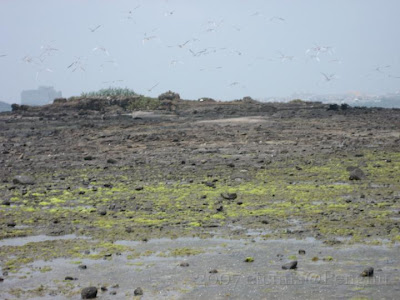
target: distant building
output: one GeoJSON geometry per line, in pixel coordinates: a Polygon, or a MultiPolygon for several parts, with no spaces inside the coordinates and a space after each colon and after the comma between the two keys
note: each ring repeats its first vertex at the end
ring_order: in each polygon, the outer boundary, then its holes
{"type": "Polygon", "coordinates": [[[39,86],[39,88],[35,90],[28,90],[22,91],[21,96],[21,104],[24,105],[36,106],[49,104],[53,102],[54,99],[62,97],[62,93],[59,91],[58,93],[53,87],[45,86],[39,86]]]}

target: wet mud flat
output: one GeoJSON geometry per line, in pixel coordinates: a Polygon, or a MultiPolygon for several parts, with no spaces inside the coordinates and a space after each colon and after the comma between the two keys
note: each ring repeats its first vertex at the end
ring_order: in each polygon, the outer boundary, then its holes
{"type": "Polygon", "coordinates": [[[214,298],[293,299],[364,299],[375,298],[392,299],[399,294],[400,188],[400,110],[331,107],[321,104],[299,103],[266,105],[239,101],[234,103],[177,104],[174,111],[120,112],[65,108],[57,106],[0,114],[0,278],[0,298],[80,298],[81,289],[91,285],[98,287],[98,298],[113,299],[135,297],[146,299],[210,299],[214,298]],[[282,265],[292,261],[298,261],[296,270],[283,270],[282,265]],[[369,266],[374,268],[373,276],[364,278],[359,274],[369,266]],[[135,295],[134,289],[142,287],[143,295],[135,295]]]}
{"type": "Polygon", "coordinates": [[[238,240],[218,238],[203,239],[197,238],[183,238],[173,239],[161,238],[145,242],[125,241],[116,241],[115,244],[140,254],[134,255],[124,252],[107,256],[100,260],[84,259],[78,260],[63,258],[46,261],[38,259],[17,272],[9,275],[6,281],[2,283],[1,299],[27,298],[60,299],[79,299],[81,289],[87,286],[95,286],[99,288],[98,299],[120,299],[133,298],[135,289],[139,287],[144,291],[141,299],[320,299],[396,299],[400,292],[400,283],[399,270],[400,266],[399,245],[377,246],[354,245],[350,246],[328,246],[314,239],[294,240],[262,240],[258,239],[238,240]],[[362,270],[370,266],[374,266],[374,277],[361,277],[362,270]],[[289,261],[298,261],[296,270],[283,270],[282,266],[289,261]],[[245,262],[251,257],[255,261],[245,262]]]}

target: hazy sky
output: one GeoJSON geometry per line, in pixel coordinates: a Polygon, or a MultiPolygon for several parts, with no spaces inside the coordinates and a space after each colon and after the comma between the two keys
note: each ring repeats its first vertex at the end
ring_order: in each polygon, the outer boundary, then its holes
{"type": "Polygon", "coordinates": [[[156,96],[169,89],[180,93],[182,98],[195,99],[206,96],[221,100],[236,99],[248,95],[258,99],[273,96],[289,96],[295,93],[341,93],[355,91],[378,94],[398,92],[400,88],[400,44],[399,40],[400,16],[400,0],[224,0],[156,0],[130,1],[114,0],[0,0],[0,101],[19,102],[22,89],[35,89],[40,85],[52,85],[66,97],[111,86],[128,87],[142,94],[156,96]]]}

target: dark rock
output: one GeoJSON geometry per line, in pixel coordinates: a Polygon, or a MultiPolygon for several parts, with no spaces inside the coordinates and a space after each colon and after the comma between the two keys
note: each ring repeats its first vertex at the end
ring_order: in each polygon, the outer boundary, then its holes
{"type": "Polygon", "coordinates": [[[8,200],[3,200],[2,203],[2,205],[9,206],[11,205],[11,202],[8,200]]]}
{"type": "Polygon", "coordinates": [[[3,282],[4,280],[4,278],[0,277],[0,282],[3,282]]]}
{"type": "Polygon", "coordinates": [[[330,104],[327,110],[330,111],[330,110],[334,111],[338,111],[339,109],[339,105],[337,104],[330,104]]]}
{"type": "Polygon", "coordinates": [[[76,280],[78,279],[70,276],[66,276],[64,280],[70,281],[75,280],[76,280]]]}
{"type": "Polygon", "coordinates": [[[267,220],[262,220],[261,223],[267,225],[265,224],[269,224],[269,221],[267,220]]]}
{"type": "Polygon", "coordinates": [[[85,155],[84,160],[89,161],[93,160],[95,158],[93,156],[89,155],[87,156],[86,157],[85,155]]]}
{"type": "Polygon", "coordinates": [[[93,287],[87,287],[83,289],[82,288],[81,294],[81,298],[84,299],[93,299],[97,297],[97,292],[98,292],[97,288],[92,286],[93,287]]]}
{"type": "Polygon", "coordinates": [[[17,224],[13,221],[9,222],[7,224],[8,227],[15,227],[16,225],[17,224]]]}
{"type": "Polygon", "coordinates": [[[220,206],[216,209],[218,212],[222,212],[223,210],[223,206],[222,205],[220,206]]]}
{"type": "Polygon", "coordinates": [[[112,164],[118,163],[117,162],[117,160],[111,158],[107,160],[107,163],[112,164]]]}
{"type": "Polygon", "coordinates": [[[217,269],[213,269],[209,271],[210,274],[214,274],[218,273],[218,270],[217,269]]]}
{"type": "Polygon", "coordinates": [[[306,253],[306,251],[302,249],[301,249],[297,252],[301,255],[305,255],[306,253]]]}
{"type": "Polygon", "coordinates": [[[211,182],[204,182],[205,185],[212,188],[216,188],[216,187],[215,183],[211,182]]]}
{"type": "Polygon", "coordinates": [[[350,108],[350,106],[348,104],[344,103],[342,105],[341,103],[341,107],[340,105],[341,110],[346,110],[350,108]]]}
{"type": "Polygon", "coordinates": [[[361,276],[365,277],[369,277],[373,276],[374,270],[374,268],[373,267],[369,267],[364,270],[363,271],[361,274],[361,276]]]}
{"type": "Polygon", "coordinates": [[[135,289],[134,292],[134,296],[139,296],[143,295],[143,291],[142,288],[139,287],[135,289]]]}
{"type": "Polygon", "coordinates": [[[135,189],[136,191],[140,191],[144,189],[142,186],[137,187],[135,189]]]}
{"type": "Polygon", "coordinates": [[[103,216],[107,214],[107,211],[103,209],[102,209],[98,211],[98,214],[103,216]]]}
{"type": "Polygon", "coordinates": [[[105,286],[101,286],[101,288],[100,288],[102,292],[108,291],[108,288],[105,286]]]}
{"type": "Polygon", "coordinates": [[[13,112],[16,111],[25,111],[29,110],[29,106],[27,105],[23,105],[13,104],[12,103],[11,108],[13,112]]]}
{"type": "Polygon", "coordinates": [[[85,265],[79,265],[78,268],[82,270],[88,269],[87,268],[87,266],[85,265]]]}
{"type": "Polygon", "coordinates": [[[297,261],[293,261],[291,262],[290,262],[282,266],[282,269],[287,270],[292,269],[296,269],[297,267],[297,261]]]}
{"type": "Polygon", "coordinates": [[[118,293],[116,291],[112,291],[111,290],[110,295],[116,295],[118,293]]]}
{"type": "Polygon", "coordinates": [[[360,180],[366,177],[365,176],[365,175],[363,171],[357,167],[353,169],[350,173],[349,180],[360,180]]]}
{"type": "Polygon", "coordinates": [[[185,262],[183,262],[179,264],[181,265],[179,266],[184,267],[189,267],[189,263],[185,262]]]}
{"type": "Polygon", "coordinates": [[[35,183],[34,179],[32,177],[23,175],[18,175],[13,178],[13,182],[14,184],[29,185],[34,185],[35,183]]]}
{"type": "Polygon", "coordinates": [[[235,193],[221,193],[221,197],[227,200],[235,200],[237,198],[237,194],[235,193]]]}

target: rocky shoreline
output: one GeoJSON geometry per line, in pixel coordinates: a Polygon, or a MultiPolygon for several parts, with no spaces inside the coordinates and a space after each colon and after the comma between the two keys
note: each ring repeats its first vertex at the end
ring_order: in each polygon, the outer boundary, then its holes
{"type": "MultiPolygon", "coordinates": [[[[132,277],[155,276],[154,270],[173,272],[160,257],[174,257],[173,267],[186,256],[198,261],[194,268],[189,261],[188,271],[197,272],[209,254],[217,262],[237,261],[230,271],[225,264],[225,273],[243,274],[249,263],[243,262],[247,257],[262,253],[261,246],[277,239],[288,253],[271,252],[284,255],[285,262],[271,257],[283,272],[304,272],[304,258],[297,253],[303,241],[311,238],[317,250],[331,252],[337,247],[339,256],[332,255],[335,270],[342,268],[347,249],[354,247],[365,250],[372,263],[364,262],[352,271],[359,276],[369,266],[394,280],[399,277],[398,269],[388,267],[373,259],[373,249],[389,247],[386,258],[398,263],[397,244],[400,240],[400,152],[400,109],[361,108],[296,101],[289,103],[260,103],[249,98],[228,102],[219,102],[206,98],[195,101],[182,100],[173,93],[169,97],[147,98],[142,96],[122,99],[105,99],[93,98],[62,100],[41,108],[14,106],[12,112],[0,113],[0,188],[1,192],[0,219],[1,298],[48,297],[52,294],[67,298],[74,295],[91,282],[78,274],[62,274],[80,280],[67,280],[62,289],[55,289],[51,270],[38,273],[48,276],[41,284],[42,288],[16,289],[20,279],[30,286],[39,267],[34,264],[40,261],[51,269],[58,269],[50,262],[62,259],[74,262],[100,263],[100,259],[117,264],[135,263],[147,265],[141,272],[133,270],[132,277]],[[204,239],[203,246],[197,242],[170,250],[168,241],[158,250],[145,248],[154,240],[179,238],[204,239]],[[213,252],[212,239],[227,239],[218,244],[232,244],[224,257],[213,252]],[[281,269],[282,264],[298,261],[297,268],[281,269]],[[6,242],[31,238],[32,242],[16,244],[6,242]],[[36,236],[72,238],[34,240],[36,236]],[[295,239],[299,242],[288,248],[284,241],[295,239]],[[245,243],[247,252],[234,256],[245,243]],[[117,241],[130,241],[139,243],[127,246],[117,241]],[[154,256],[155,263],[145,260],[154,256]]],[[[178,275],[168,297],[202,299],[230,292],[224,289],[202,289],[199,294],[193,281],[186,286],[178,275]]],[[[143,279],[139,285],[128,288],[128,284],[114,295],[99,290],[97,297],[118,297],[126,294],[149,299],[160,298],[143,279]],[[139,287],[143,289],[141,296],[133,291],[139,287]]],[[[239,299],[256,291],[255,298],[284,296],[285,290],[268,291],[269,287],[258,288],[243,284],[240,292],[236,291],[230,296],[239,299]]],[[[306,284],[302,295],[317,299],[314,289],[306,284]]],[[[307,255],[307,265],[316,273],[319,263],[307,255]]],[[[357,291],[345,289],[338,296],[357,297],[357,291]]],[[[399,292],[391,284],[384,297],[392,296],[399,292]]],[[[296,289],[292,286],[286,298],[295,297],[296,289]]],[[[321,291],[329,294],[335,287],[329,285],[321,291]]],[[[324,272],[329,264],[328,259],[320,266],[324,272]]]]}

